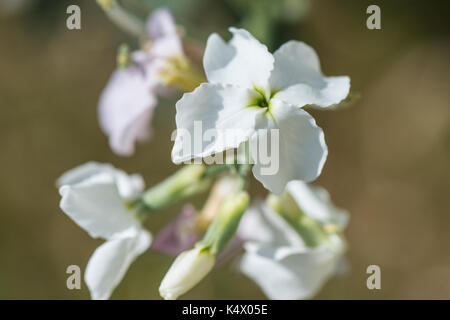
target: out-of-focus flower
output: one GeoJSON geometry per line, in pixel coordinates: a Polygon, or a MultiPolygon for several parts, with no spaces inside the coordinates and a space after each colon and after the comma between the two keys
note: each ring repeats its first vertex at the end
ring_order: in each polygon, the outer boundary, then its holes
{"type": "Polygon", "coordinates": [[[135,149],[135,143],[148,139],[150,135],[150,123],[153,111],[158,101],[157,96],[161,94],[165,95],[174,91],[173,88],[186,90],[194,88],[200,82],[183,52],[182,41],[172,16],[167,9],[158,9],[153,12],[149,18],[146,27],[147,35],[142,49],[131,53],[128,58],[122,55],[119,64],[123,67],[117,69],[112,75],[100,98],[99,105],[99,121],[102,129],[109,138],[109,144],[115,153],[124,156],[129,156],[133,154],[135,149]]]}
{"type": "Polygon", "coordinates": [[[139,66],[133,64],[126,68],[115,70],[101,96],[99,106],[99,118],[100,124],[104,132],[109,138],[109,143],[112,150],[117,154],[125,156],[133,155],[136,141],[144,141],[149,138],[150,132],[149,124],[151,120],[154,108],[157,102],[157,98],[155,94],[150,91],[146,83],[144,70],[139,66]]]}
{"type": "Polygon", "coordinates": [[[322,130],[316,125],[315,121],[302,107],[310,104],[323,109],[339,103],[349,94],[350,80],[347,76],[335,77],[325,77],[320,70],[319,60],[314,50],[302,42],[290,41],[281,46],[273,55],[246,30],[230,28],[234,38],[227,44],[215,33],[209,37],[204,57],[204,68],[209,82],[201,85],[192,92],[186,94],[176,103],[176,113],[177,134],[171,157],[176,164],[195,158],[207,157],[234,148],[247,141],[254,142],[259,138],[259,133],[274,129],[279,131],[279,139],[273,147],[269,139],[267,149],[279,147],[278,152],[279,168],[275,174],[265,174],[263,165],[256,155],[252,155],[254,163],[253,174],[269,190],[278,194],[282,192],[289,181],[296,180],[310,181],[315,179],[321,172],[327,156],[327,148],[322,130]],[[195,137],[195,121],[201,122],[203,130],[211,130],[216,133],[208,143],[200,143],[198,148],[191,148],[192,141],[184,136],[186,132],[195,137]]]}
{"type": "MultiPolygon", "coordinates": [[[[193,205],[184,205],[182,212],[161,231],[155,236],[151,247],[152,249],[166,254],[175,256],[191,248],[199,240],[202,231],[206,230],[219,212],[221,206],[227,197],[238,190],[239,182],[239,177],[226,175],[219,178],[215,183],[211,190],[210,194],[201,211],[197,213],[193,205]]],[[[232,247],[230,244],[230,249],[235,249],[240,242],[235,240],[232,247]]],[[[220,255],[219,260],[223,261],[225,255],[220,255]]]]}
{"type": "Polygon", "coordinates": [[[255,206],[248,210],[242,219],[238,234],[246,240],[244,245],[245,253],[240,262],[239,266],[241,271],[256,282],[270,299],[308,299],[315,295],[322,286],[337,270],[338,265],[346,249],[345,241],[340,233],[346,226],[348,215],[344,210],[336,208],[330,201],[328,194],[324,189],[310,186],[298,181],[293,181],[288,184],[287,190],[292,202],[285,198],[280,203],[272,205],[280,212],[276,212],[266,204],[255,206]],[[305,218],[301,225],[296,225],[300,220],[296,222],[295,219],[301,219],[305,218]],[[310,244],[311,239],[315,240],[314,246],[310,244]]]}
{"type": "Polygon", "coordinates": [[[142,178],[138,175],[130,175],[107,164],[89,162],[67,172],[60,177],[57,182],[61,196],[60,207],[73,221],[86,231],[94,238],[102,238],[107,241],[96,249],[90,259],[86,268],[85,279],[93,299],[108,299],[114,289],[121,281],[131,263],[151,245],[151,235],[142,227],[136,213],[128,204],[139,196],[145,187],[142,178]]]}

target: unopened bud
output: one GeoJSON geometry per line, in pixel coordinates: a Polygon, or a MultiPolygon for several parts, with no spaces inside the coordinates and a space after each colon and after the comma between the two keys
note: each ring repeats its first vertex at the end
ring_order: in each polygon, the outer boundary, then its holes
{"type": "Polygon", "coordinates": [[[211,254],[208,247],[202,245],[198,245],[190,250],[181,253],[175,260],[163,279],[159,289],[160,295],[167,300],[174,300],[191,289],[203,279],[212,269],[215,263],[215,256],[211,254]]]}

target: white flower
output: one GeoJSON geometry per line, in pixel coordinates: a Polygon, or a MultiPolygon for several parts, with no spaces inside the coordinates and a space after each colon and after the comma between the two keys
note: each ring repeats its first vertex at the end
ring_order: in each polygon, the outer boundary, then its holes
{"type": "Polygon", "coordinates": [[[210,253],[208,249],[203,246],[199,245],[192,249],[181,253],[175,260],[163,279],[159,288],[160,295],[167,300],[174,300],[191,289],[209,273],[213,267],[215,262],[215,256],[210,253]]]}
{"type": "Polygon", "coordinates": [[[85,279],[93,299],[108,299],[114,289],[121,281],[131,263],[151,245],[151,234],[143,229],[134,212],[126,207],[126,202],[136,198],[143,191],[144,185],[142,178],[138,175],[130,175],[107,164],[89,162],[67,172],[60,177],[57,183],[60,187],[59,191],[62,197],[60,204],[61,209],[76,223],[94,238],[102,238],[108,240],[95,250],[88,263],[85,273],[85,279]]]}
{"type": "Polygon", "coordinates": [[[177,113],[176,120],[178,132],[172,152],[172,158],[175,163],[180,163],[193,158],[205,157],[237,147],[243,142],[257,138],[259,129],[279,129],[279,171],[273,175],[260,174],[262,166],[256,158],[253,168],[254,175],[266,188],[275,193],[282,192],[286,184],[292,180],[311,181],[319,175],[326,159],[327,151],[323,133],[310,115],[300,108],[306,105],[313,105],[320,108],[325,108],[339,103],[349,94],[350,80],[347,76],[337,77],[325,77],[320,70],[319,60],[314,50],[302,42],[290,41],[281,46],[273,55],[249,33],[242,29],[229,28],[234,37],[227,44],[215,33],[209,37],[203,61],[206,74],[209,82],[199,86],[191,93],[186,93],[176,104],[177,113]],[[194,150],[186,154],[185,150],[190,150],[191,141],[184,140],[181,133],[188,132],[194,136],[194,121],[201,121],[203,130],[214,129],[217,133],[210,143],[202,144],[200,150],[194,150]]]}
{"type": "MultiPolygon", "coordinates": [[[[245,253],[239,265],[241,271],[256,282],[270,299],[308,299],[315,295],[323,285],[337,270],[338,265],[346,249],[345,240],[337,233],[331,233],[327,235],[327,241],[313,248],[307,246],[299,235],[281,216],[265,205],[258,207],[252,207],[243,217],[238,233],[243,238],[248,239],[244,245],[245,253]]],[[[305,214],[326,224],[335,226],[335,231],[342,231],[347,222],[348,215],[344,210],[334,207],[329,201],[328,195],[324,189],[309,186],[301,182],[296,181],[288,184],[288,191],[305,214]]]]}

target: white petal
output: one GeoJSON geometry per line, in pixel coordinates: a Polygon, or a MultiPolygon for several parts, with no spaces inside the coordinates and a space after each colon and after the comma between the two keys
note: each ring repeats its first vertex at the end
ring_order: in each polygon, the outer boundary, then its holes
{"type": "Polygon", "coordinates": [[[60,187],[63,185],[73,185],[81,182],[99,173],[112,172],[115,170],[113,166],[109,164],[105,164],[91,161],[70,170],[64,173],[57,181],[57,186],[60,187]]]}
{"type": "Polygon", "coordinates": [[[241,260],[240,267],[241,271],[256,282],[270,299],[308,299],[315,295],[329,277],[333,275],[335,271],[339,260],[343,252],[343,246],[340,244],[334,248],[323,246],[312,249],[305,247],[276,247],[267,245],[263,246],[253,243],[246,243],[245,248],[246,252],[241,260]]]}
{"type": "MultiPolygon", "coordinates": [[[[59,190],[62,197],[60,204],[61,209],[76,223],[90,234],[94,238],[101,237],[107,239],[131,227],[139,227],[140,223],[136,219],[133,214],[126,207],[123,199],[119,192],[118,183],[121,179],[122,189],[133,189],[140,183],[135,179],[140,180],[135,176],[130,177],[128,181],[125,181],[124,177],[118,179],[117,175],[124,175],[119,170],[111,169],[113,167],[104,167],[104,170],[90,176],[87,176],[73,184],[63,185],[59,190]]],[[[89,165],[68,173],[65,178],[59,181],[67,180],[67,177],[76,177],[77,172],[89,169],[89,165]]]]}
{"type": "Polygon", "coordinates": [[[96,249],[90,259],[86,268],[85,279],[90,291],[92,299],[108,299],[115,288],[121,281],[130,265],[139,255],[149,248],[151,241],[151,236],[147,231],[138,229],[129,229],[117,237],[106,242],[96,249]]]}
{"type": "Polygon", "coordinates": [[[290,181],[286,188],[294,199],[301,210],[307,215],[314,219],[322,222],[323,223],[331,223],[337,225],[341,231],[346,227],[349,217],[348,212],[333,205],[330,199],[328,192],[322,188],[309,185],[301,181],[290,181]]]}
{"type": "MultiPolygon", "coordinates": [[[[275,119],[265,116],[259,118],[258,128],[278,129],[279,136],[279,140],[272,143],[270,138],[267,139],[272,155],[270,166],[264,166],[260,160],[256,159],[253,168],[254,175],[267,189],[276,194],[280,194],[284,189],[287,183],[292,180],[296,180],[311,181],[318,177],[321,172],[327,156],[327,147],[325,143],[323,131],[316,124],[314,119],[305,111],[283,102],[277,99],[271,99],[271,113],[275,119]]],[[[258,129],[258,136],[254,135],[252,145],[257,138],[261,141],[263,135],[269,134],[258,129]]]]}
{"type": "Polygon", "coordinates": [[[273,70],[270,79],[271,88],[276,91],[279,91],[275,96],[279,99],[296,106],[301,107],[308,104],[324,108],[337,104],[347,97],[350,89],[350,80],[347,76],[333,77],[326,77],[321,73],[319,60],[315,51],[307,45],[298,41],[289,41],[280,47],[274,54],[275,61],[273,70]]]}
{"type": "Polygon", "coordinates": [[[145,187],[144,179],[139,174],[135,174],[129,175],[122,171],[116,169],[115,174],[115,180],[118,190],[120,197],[124,200],[132,200],[137,198],[141,194],[145,187]]]}
{"type": "Polygon", "coordinates": [[[261,43],[245,30],[241,29],[229,28],[233,35],[232,39],[227,45],[221,37],[216,34],[212,34],[208,39],[203,61],[205,71],[209,82],[236,85],[248,88],[255,86],[265,88],[271,72],[273,68],[273,57],[268,51],[267,47],[261,43]]]}
{"type": "Polygon", "coordinates": [[[176,107],[177,112],[176,116],[177,134],[172,152],[172,160],[177,164],[193,158],[199,158],[218,153],[231,148],[236,148],[254,133],[256,115],[262,113],[263,109],[248,106],[254,97],[254,92],[250,90],[228,85],[224,86],[205,83],[197,87],[192,93],[187,93],[177,102],[176,107]]]}
{"type": "Polygon", "coordinates": [[[302,107],[306,105],[311,105],[314,107],[324,108],[334,106],[346,98],[350,89],[350,78],[344,76],[339,77],[324,77],[321,85],[316,87],[311,86],[307,84],[298,84],[290,86],[274,95],[276,98],[299,107],[302,107]]]}
{"type": "Polygon", "coordinates": [[[245,213],[241,219],[237,233],[240,239],[245,241],[249,241],[280,246],[304,246],[304,243],[297,233],[281,216],[274,212],[263,202],[257,202],[250,207],[245,213]]]}
{"type": "Polygon", "coordinates": [[[129,68],[116,70],[111,77],[101,96],[99,103],[99,116],[100,124],[103,130],[109,137],[110,145],[114,152],[120,155],[128,156],[134,153],[134,142],[144,140],[149,137],[149,123],[151,119],[154,106],[156,105],[156,98],[148,89],[143,70],[135,66],[127,67],[129,68]]]}

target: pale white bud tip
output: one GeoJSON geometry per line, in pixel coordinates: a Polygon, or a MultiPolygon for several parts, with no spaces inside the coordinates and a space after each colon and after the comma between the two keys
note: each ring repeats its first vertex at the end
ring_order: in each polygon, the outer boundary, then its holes
{"type": "Polygon", "coordinates": [[[175,260],[163,279],[159,288],[160,295],[166,300],[174,300],[191,289],[205,277],[212,269],[215,263],[215,257],[210,253],[208,249],[203,246],[199,245],[190,250],[181,253],[175,260]]]}

